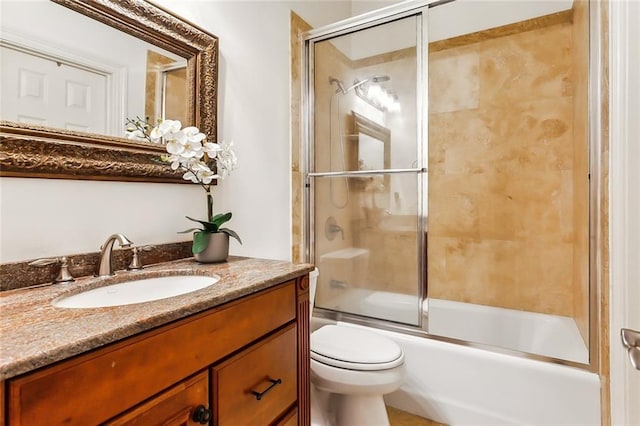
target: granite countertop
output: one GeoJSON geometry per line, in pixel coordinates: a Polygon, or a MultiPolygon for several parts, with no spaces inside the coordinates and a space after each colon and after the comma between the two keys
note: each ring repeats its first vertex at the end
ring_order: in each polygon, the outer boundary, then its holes
{"type": "Polygon", "coordinates": [[[308,264],[293,264],[289,262],[231,256],[227,262],[218,264],[199,264],[191,258],[168,262],[147,267],[140,271],[118,271],[115,276],[106,278],[85,277],[68,284],[57,284],[0,292],[0,380],[4,380],[145,331],[262,290],[309,272],[314,268],[308,264]],[[191,293],[150,302],[113,307],[82,309],[56,308],[50,304],[56,298],[77,293],[84,290],[133,279],[176,274],[181,275],[218,275],[221,279],[214,285],[191,293]]]}

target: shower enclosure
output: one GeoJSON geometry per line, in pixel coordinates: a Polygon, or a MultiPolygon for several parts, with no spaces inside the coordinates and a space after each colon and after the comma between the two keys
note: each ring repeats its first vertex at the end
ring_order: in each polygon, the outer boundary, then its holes
{"type": "Polygon", "coordinates": [[[599,148],[589,137],[589,11],[587,2],[478,2],[459,0],[448,2],[403,3],[309,32],[305,34],[304,143],[305,208],[308,213],[305,228],[307,258],[320,269],[315,315],[444,340],[503,350],[530,357],[595,368],[595,278],[591,272],[590,213],[595,205],[589,194],[597,184],[589,159],[599,148]]]}

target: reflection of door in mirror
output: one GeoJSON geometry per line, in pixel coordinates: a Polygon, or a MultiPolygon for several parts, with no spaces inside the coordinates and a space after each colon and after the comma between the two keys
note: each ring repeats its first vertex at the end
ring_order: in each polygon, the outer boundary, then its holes
{"type": "Polygon", "coordinates": [[[12,2],[2,2],[2,13],[0,17],[2,52],[2,107],[0,119],[40,125],[53,128],[120,137],[125,137],[126,118],[147,117],[153,125],[162,115],[162,83],[166,80],[168,86],[175,87],[180,80],[183,87],[171,93],[171,116],[187,124],[192,112],[188,110],[186,73],[182,71],[184,77],[175,78],[175,72],[168,78],[149,79],[149,68],[159,64],[166,65],[179,63],[182,68],[186,66],[186,59],[53,2],[12,2]],[[148,107],[147,96],[150,86],[158,96],[151,111],[148,107]],[[148,62],[148,58],[162,58],[161,62],[148,62]]]}
{"type": "Polygon", "coordinates": [[[3,39],[0,48],[2,59],[1,69],[2,79],[2,93],[1,110],[3,119],[29,124],[102,134],[113,134],[121,129],[120,121],[117,113],[108,113],[118,108],[112,88],[115,70],[103,64],[94,64],[82,60],[73,61],[55,53],[11,43],[3,39]]]}

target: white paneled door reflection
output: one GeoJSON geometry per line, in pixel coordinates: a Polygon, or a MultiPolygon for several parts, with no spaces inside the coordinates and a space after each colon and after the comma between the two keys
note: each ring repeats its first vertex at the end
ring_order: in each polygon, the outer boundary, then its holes
{"type": "Polygon", "coordinates": [[[1,72],[2,78],[1,95],[2,101],[0,115],[1,119],[70,130],[104,134],[107,129],[107,76],[65,63],[3,46],[1,51],[2,65],[1,72]]]}

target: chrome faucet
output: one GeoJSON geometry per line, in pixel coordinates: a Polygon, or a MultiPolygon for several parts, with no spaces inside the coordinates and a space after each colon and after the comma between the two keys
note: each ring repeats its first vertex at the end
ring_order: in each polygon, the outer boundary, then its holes
{"type": "Polygon", "coordinates": [[[122,234],[114,234],[109,236],[105,242],[101,247],[100,263],[99,264],[97,276],[101,277],[113,275],[113,271],[111,257],[113,246],[116,240],[118,241],[121,247],[130,247],[133,243],[129,239],[122,234]]]}

